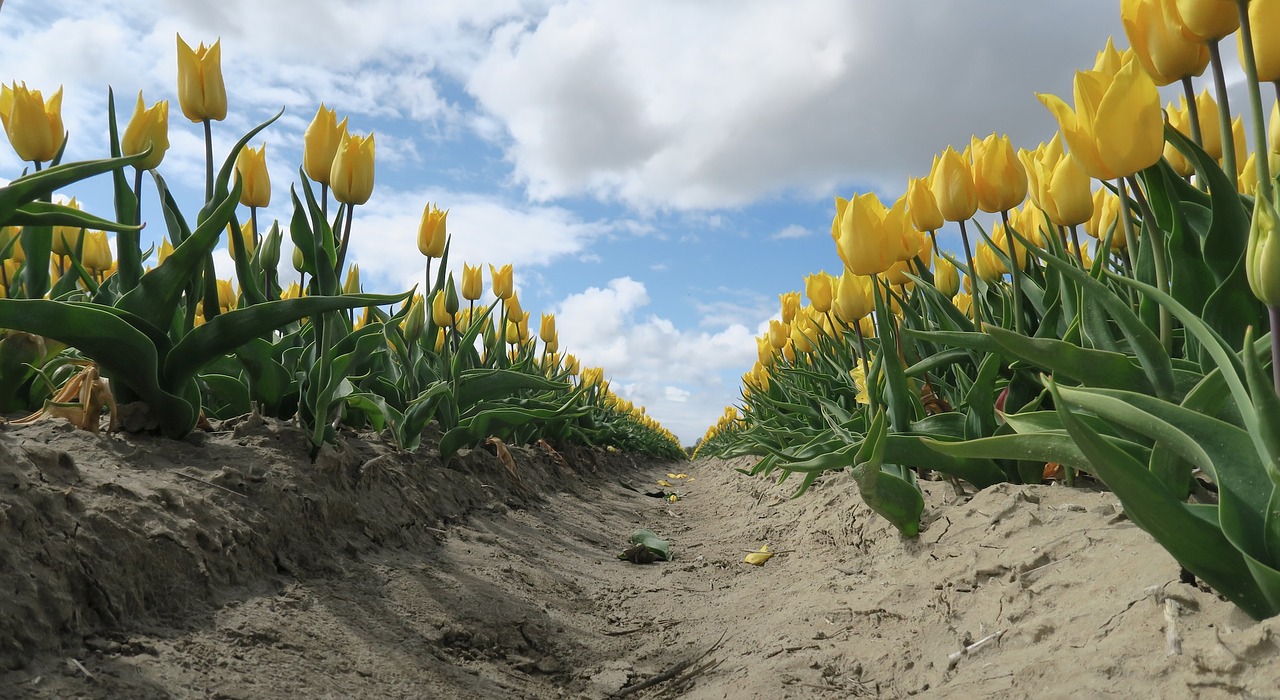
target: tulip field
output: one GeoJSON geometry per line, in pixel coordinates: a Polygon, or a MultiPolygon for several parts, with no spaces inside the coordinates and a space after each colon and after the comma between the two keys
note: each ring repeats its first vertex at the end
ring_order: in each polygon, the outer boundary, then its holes
{"type": "Polygon", "coordinates": [[[1280,171],[1280,106],[1264,114],[1261,90],[1280,89],[1280,3],[1259,1],[1123,0],[1119,8],[1131,48],[1121,52],[1108,43],[1092,68],[1075,73],[1073,100],[1037,94],[1061,129],[1036,148],[1018,148],[995,133],[958,149],[947,147],[890,207],[869,191],[838,199],[830,231],[844,271],[809,275],[803,291],[782,294],[781,315],[758,342],[758,363],[743,377],[742,400],[709,429],[697,454],[758,457],[752,473],[797,480],[797,496],[829,470],[851,471],[865,503],[909,538],[920,532],[922,478],[945,478],[979,489],[998,483],[1100,482],[1117,494],[1129,519],[1151,534],[1183,567],[1258,620],[1280,613],[1280,337],[1280,247],[1276,174],[1280,171]],[[1251,134],[1228,105],[1220,41],[1233,36],[1249,86],[1251,134]],[[947,222],[957,222],[962,245],[955,251],[940,250],[935,236],[947,222]],[[1162,110],[1157,86],[1181,83],[1185,97],[1162,110]],[[1197,96],[1194,83],[1208,68],[1207,87],[1197,96]]]}
{"type": "Polygon", "coordinates": [[[636,406],[612,393],[601,368],[581,368],[577,359],[559,350],[553,315],[543,315],[536,336],[514,288],[512,266],[490,267],[492,302],[483,302],[482,267],[465,265],[460,285],[449,272],[448,212],[426,204],[418,237],[425,268],[422,287],[396,294],[366,294],[347,256],[352,221],[374,189],[375,135],[354,133],[322,104],[306,133],[305,158],[288,193],[294,208],[290,221],[259,222],[258,213],[274,196],[262,146],[248,144],[268,131],[274,118],[248,132],[219,160],[213,154],[211,131],[228,114],[219,43],[193,49],[179,37],[177,83],[182,115],[204,134],[207,155],[205,201],[199,212],[181,211],[161,175],[170,126],[168,100],[148,105],[141,94],[122,132],[112,96],[108,115],[112,152],[89,162],[61,162],[67,138],[60,115],[61,89],[47,97],[17,81],[2,88],[0,115],[15,151],[32,166],[0,190],[0,328],[0,413],[30,412],[19,423],[54,415],[95,431],[106,412],[115,428],[117,406],[138,402],[145,409],[139,423],[178,439],[208,421],[254,412],[298,421],[311,436],[313,454],[342,427],[383,431],[402,449],[416,449],[429,423],[444,431],[438,448],[445,457],[490,437],[522,443],[540,440],[612,447],[652,455],[684,456],[677,440],[636,406]],[[115,212],[82,212],[74,200],[54,204],[52,195],[102,173],[113,178],[115,212]],[[223,239],[235,260],[235,279],[217,279],[212,254],[223,239]],[[284,238],[291,240],[297,280],[284,282],[278,272],[284,238]],[[166,231],[158,244],[142,245],[143,224],[166,231]],[[144,219],[139,205],[144,196],[151,204],[144,219]]]}
{"type": "MultiPolygon", "coordinates": [[[[1076,73],[1073,96],[1035,95],[1060,128],[1033,148],[996,133],[940,150],[891,200],[869,191],[836,198],[830,232],[840,274],[817,272],[780,297],[780,312],[756,340],[757,362],[743,377],[739,400],[708,430],[693,457],[751,457],[750,475],[786,480],[799,498],[831,471],[849,475],[866,505],[908,539],[920,535],[926,501],[920,482],[943,480],[970,492],[1003,483],[1101,487],[1188,572],[1256,620],[1280,615],[1280,106],[1264,109],[1263,94],[1280,89],[1280,0],[1121,0],[1119,8],[1130,48],[1102,47],[1093,66],[1076,73]],[[1238,70],[1247,77],[1248,102],[1229,103],[1225,74],[1238,70]],[[1162,106],[1164,85],[1183,94],[1162,106]]],[[[191,45],[177,37],[176,93],[182,118],[170,125],[170,102],[108,93],[102,122],[111,146],[98,159],[66,163],[61,91],[14,80],[0,88],[0,116],[11,147],[29,166],[0,188],[0,413],[18,425],[53,419],[87,430],[151,432],[176,440],[246,414],[276,419],[304,430],[312,460],[349,430],[375,434],[399,452],[431,451],[443,463],[494,438],[501,443],[586,446],[684,461],[678,437],[612,389],[602,367],[585,367],[559,342],[554,315],[525,310],[506,261],[451,261],[448,203],[423,202],[417,241],[423,272],[419,286],[393,293],[366,292],[351,252],[352,224],[375,194],[376,136],[318,104],[295,174],[267,173],[266,149],[278,114],[243,134],[227,153],[214,153],[214,133],[229,114],[220,43],[191,45]],[[163,176],[171,129],[190,129],[205,145],[203,201],[195,211],[181,207],[163,176]],[[88,211],[70,196],[90,178],[111,182],[113,211],[88,211]],[[283,195],[293,207],[289,220],[266,220],[258,214],[283,195]],[[234,260],[234,277],[219,280],[213,254],[225,244],[234,260]]],[[[668,481],[662,508],[684,499],[668,481]]]]}

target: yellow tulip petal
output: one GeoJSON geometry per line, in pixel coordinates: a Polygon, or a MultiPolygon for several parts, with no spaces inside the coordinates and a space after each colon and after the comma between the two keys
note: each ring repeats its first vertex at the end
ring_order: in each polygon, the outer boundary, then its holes
{"type": "Polygon", "coordinates": [[[756,566],[762,566],[775,554],[768,552],[768,544],[761,547],[757,552],[748,553],[744,558],[742,562],[756,566]]]}

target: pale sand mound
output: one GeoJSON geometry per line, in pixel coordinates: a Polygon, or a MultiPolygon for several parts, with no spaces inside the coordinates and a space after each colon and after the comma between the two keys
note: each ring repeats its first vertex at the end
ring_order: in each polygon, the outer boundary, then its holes
{"type": "Polygon", "coordinates": [[[14,670],[0,675],[0,697],[280,697],[600,698],[695,660],[670,679],[628,696],[707,698],[959,697],[1280,697],[1274,623],[1254,623],[1219,598],[1179,581],[1179,569],[1151,539],[1122,517],[1111,494],[1058,487],[1000,486],[960,499],[947,484],[926,483],[928,524],[918,541],[905,541],[862,505],[848,476],[828,474],[805,496],[734,471],[749,461],[647,464],[597,451],[566,450],[564,464],[538,449],[515,450],[516,474],[481,450],[446,468],[426,452],[410,456],[354,437],[312,466],[297,430],[271,421],[184,443],[121,436],[97,437],[56,428],[0,430],[0,661],[14,670]],[[671,541],[676,560],[639,566],[616,559],[633,530],[645,526],[671,541]],[[673,469],[697,478],[671,481],[684,498],[674,504],[624,489],[619,479],[649,491],[673,469]],[[743,555],[765,543],[780,553],[759,569],[740,563],[743,555]],[[947,658],[965,645],[1004,632],[952,665],[947,658]],[[1170,656],[1165,615],[1171,614],[1182,653],[1170,656]]]}

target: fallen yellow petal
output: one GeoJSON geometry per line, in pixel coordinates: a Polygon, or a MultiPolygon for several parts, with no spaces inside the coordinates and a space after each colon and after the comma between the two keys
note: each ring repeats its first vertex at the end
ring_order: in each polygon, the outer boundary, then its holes
{"type": "Polygon", "coordinates": [[[665,480],[659,480],[655,483],[660,486],[665,487],[672,487],[672,484],[665,480]]]}
{"type": "Polygon", "coordinates": [[[668,500],[673,503],[677,502],[679,500],[679,496],[678,495],[673,493],[669,495],[668,500]]]}
{"type": "Polygon", "coordinates": [[[680,474],[670,475],[672,478],[679,479],[686,479],[691,478],[685,473],[678,473],[680,474]]]}
{"type": "Polygon", "coordinates": [[[765,544],[756,552],[749,553],[744,557],[743,562],[757,566],[763,566],[765,562],[775,555],[767,550],[769,545],[765,544]]]}
{"type": "Polygon", "coordinates": [[[677,474],[673,473],[667,473],[667,477],[670,479],[675,479],[680,478],[677,474]]]}

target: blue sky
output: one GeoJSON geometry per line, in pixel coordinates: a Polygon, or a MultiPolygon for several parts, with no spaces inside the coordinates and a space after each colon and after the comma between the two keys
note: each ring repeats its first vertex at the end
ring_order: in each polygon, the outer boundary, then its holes
{"type": "MultiPolygon", "coordinates": [[[[802,287],[803,274],[840,268],[829,232],[833,196],[875,189],[889,202],[903,191],[908,175],[926,175],[933,153],[994,131],[1011,134],[1017,146],[1032,148],[1056,128],[1033,91],[1069,95],[1072,70],[1089,67],[1110,34],[1124,44],[1115,0],[896,3],[871,0],[708,0],[699,3],[670,0],[351,0],[118,0],[8,0],[0,13],[0,81],[20,80],[48,94],[63,84],[69,160],[106,154],[106,89],[113,85],[123,125],[141,88],[147,101],[171,99],[170,152],[160,169],[194,218],[203,181],[201,131],[183,118],[176,102],[175,33],[193,44],[221,39],[230,115],[213,129],[220,151],[283,105],[287,114],[264,133],[274,197],[265,218],[288,218],[288,190],[301,160],[301,135],[321,101],[349,118],[352,132],[377,132],[377,178],[373,198],[356,212],[352,249],[367,289],[399,292],[420,279],[423,260],[413,246],[419,217],[427,201],[448,209],[455,263],[512,262],[525,309],[557,312],[562,348],[606,369],[616,391],[640,404],[689,444],[737,397],[739,378],[756,357],[753,338],[776,311],[778,293],[802,287]]],[[[111,212],[105,188],[91,183],[71,189],[92,211],[111,212]]],[[[15,176],[23,167],[8,147],[0,148],[0,175],[15,176]]],[[[154,191],[144,194],[144,216],[155,213],[154,191]]]]}

